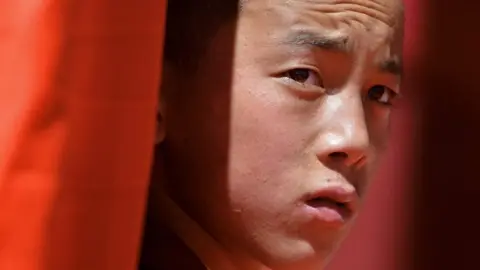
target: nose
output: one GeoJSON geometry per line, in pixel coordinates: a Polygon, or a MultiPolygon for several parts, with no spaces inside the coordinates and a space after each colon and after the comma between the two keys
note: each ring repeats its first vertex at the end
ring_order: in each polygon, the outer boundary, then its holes
{"type": "Polygon", "coordinates": [[[370,142],[368,128],[365,117],[361,100],[355,101],[338,101],[336,108],[329,107],[331,111],[326,115],[330,115],[330,119],[325,119],[323,132],[320,137],[320,146],[317,153],[318,159],[326,165],[347,166],[345,167],[361,166],[366,163],[369,155],[370,142]]]}

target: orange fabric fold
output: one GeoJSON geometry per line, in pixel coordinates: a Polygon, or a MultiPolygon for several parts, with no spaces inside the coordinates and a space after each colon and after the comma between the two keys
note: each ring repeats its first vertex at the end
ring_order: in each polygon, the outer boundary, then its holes
{"type": "Polygon", "coordinates": [[[135,269],[141,237],[154,137],[156,104],[160,77],[166,0],[79,0],[75,1],[59,0],[5,0],[0,3],[0,269],[11,270],[80,270],[135,269]]]}

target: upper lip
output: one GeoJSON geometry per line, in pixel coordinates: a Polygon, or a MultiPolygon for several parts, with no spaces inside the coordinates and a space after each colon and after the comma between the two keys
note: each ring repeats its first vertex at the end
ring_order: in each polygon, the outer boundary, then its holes
{"type": "Polygon", "coordinates": [[[332,186],[319,189],[316,191],[308,195],[306,199],[306,202],[317,199],[323,199],[330,200],[336,203],[341,204],[351,213],[356,213],[358,207],[359,199],[356,191],[353,187],[346,185],[335,185],[337,186],[332,186]]]}

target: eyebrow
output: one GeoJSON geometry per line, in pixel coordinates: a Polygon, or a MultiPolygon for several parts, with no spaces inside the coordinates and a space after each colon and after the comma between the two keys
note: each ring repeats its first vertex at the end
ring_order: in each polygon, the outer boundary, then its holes
{"type": "MultiPolygon", "coordinates": [[[[302,46],[312,46],[320,49],[334,52],[347,53],[351,52],[352,46],[350,39],[348,35],[340,34],[334,34],[326,35],[312,32],[308,31],[296,31],[291,33],[283,43],[287,45],[302,46]]],[[[401,61],[398,57],[394,56],[390,58],[382,61],[378,63],[378,70],[383,73],[388,73],[397,76],[401,76],[403,73],[403,69],[401,61]]]]}
{"type": "Polygon", "coordinates": [[[289,35],[284,43],[288,45],[294,45],[299,46],[304,45],[311,46],[326,50],[343,52],[347,52],[350,50],[349,45],[349,37],[345,35],[323,35],[315,33],[308,31],[297,31],[293,32],[289,35]]]}
{"type": "Polygon", "coordinates": [[[387,73],[392,74],[398,76],[402,76],[403,74],[403,66],[401,61],[398,57],[394,56],[384,61],[381,61],[378,66],[379,66],[379,70],[384,73],[387,73]]]}

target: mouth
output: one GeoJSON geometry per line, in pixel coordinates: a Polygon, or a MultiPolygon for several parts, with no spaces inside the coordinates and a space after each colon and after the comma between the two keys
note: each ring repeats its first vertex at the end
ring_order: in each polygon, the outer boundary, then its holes
{"type": "Polygon", "coordinates": [[[323,206],[323,205],[346,210],[350,211],[350,207],[349,207],[348,203],[338,202],[329,198],[318,197],[320,198],[315,198],[307,201],[307,205],[308,205],[312,207],[319,207],[323,206]]]}
{"type": "Polygon", "coordinates": [[[309,196],[305,201],[308,211],[313,215],[315,219],[325,223],[337,226],[343,226],[351,220],[356,213],[357,204],[358,198],[355,191],[350,189],[339,187],[323,189],[309,196]]]}

